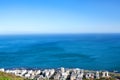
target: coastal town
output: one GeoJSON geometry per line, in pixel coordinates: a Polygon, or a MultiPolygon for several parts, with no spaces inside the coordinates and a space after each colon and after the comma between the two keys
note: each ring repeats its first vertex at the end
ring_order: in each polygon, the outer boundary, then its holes
{"type": "Polygon", "coordinates": [[[102,78],[108,79],[112,77],[110,76],[108,71],[88,71],[83,69],[75,68],[71,69],[67,68],[60,67],[62,68],[54,69],[33,69],[35,70],[31,69],[7,69],[1,68],[0,71],[3,72],[13,74],[17,76],[19,76],[27,79],[40,80],[92,80],[96,79],[98,80],[102,78]]]}

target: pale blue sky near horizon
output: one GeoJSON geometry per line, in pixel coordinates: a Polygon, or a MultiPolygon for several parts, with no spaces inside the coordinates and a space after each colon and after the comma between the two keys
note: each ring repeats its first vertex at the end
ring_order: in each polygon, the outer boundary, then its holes
{"type": "Polygon", "coordinates": [[[54,33],[120,33],[120,0],[0,0],[0,34],[29,34],[54,33]]]}

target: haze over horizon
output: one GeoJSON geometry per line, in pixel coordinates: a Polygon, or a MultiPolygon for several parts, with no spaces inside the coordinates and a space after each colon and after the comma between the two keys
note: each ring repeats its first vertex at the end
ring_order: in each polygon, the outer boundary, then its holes
{"type": "Polygon", "coordinates": [[[50,34],[59,33],[120,33],[120,1],[118,0],[0,0],[0,34],[47,34],[52,33],[50,34]]]}

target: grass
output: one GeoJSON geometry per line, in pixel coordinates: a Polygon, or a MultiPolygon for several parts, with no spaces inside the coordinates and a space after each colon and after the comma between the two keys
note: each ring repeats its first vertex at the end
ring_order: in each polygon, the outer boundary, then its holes
{"type": "Polygon", "coordinates": [[[0,72],[0,80],[26,80],[23,78],[19,77],[12,74],[4,73],[5,72],[0,72]]]}

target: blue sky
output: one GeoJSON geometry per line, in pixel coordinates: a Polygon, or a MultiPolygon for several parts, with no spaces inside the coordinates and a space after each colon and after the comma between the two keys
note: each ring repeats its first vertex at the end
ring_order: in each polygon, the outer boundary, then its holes
{"type": "Polygon", "coordinates": [[[0,0],[0,34],[28,34],[55,33],[120,33],[120,0],[0,0]]]}

